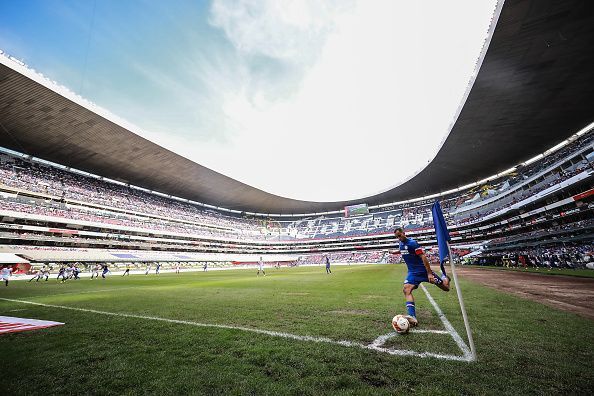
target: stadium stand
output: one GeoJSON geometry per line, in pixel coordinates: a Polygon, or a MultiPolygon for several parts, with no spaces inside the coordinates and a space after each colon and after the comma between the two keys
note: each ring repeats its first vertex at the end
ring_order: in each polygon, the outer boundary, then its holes
{"type": "MultiPolygon", "coordinates": [[[[350,263],[357,262],[384,263],[401,261],[391,231],[398,226],[403,227],[433,254],[434,238],[432,231],[431,200],[418,200],[371,207],[369,214],[350,218],[336,213],[305,217],[234,216],[185,201],[57,165],[5,149],[0,156],[0,238],[2,252],[18,254],[34,264],[79,261],[89,266],[96,262],[135,263],[140,266],[153,262],[164,262],[166,268],[180,263],[194,263],[199,267],[204,262],[214,263],[256,262],[255,255],[266,255],[266,260],[294,265],[317,265],[326,254],[334,262],[350,263]],[[285,255],[281,260],[273,254],[285,255]]],[[[589,131],[565,146],[511,172],[464,191],[443,195],[440,199],[460,259],[472,253],[472,263],[504,263],[503,257],[525,257],[523,262],[549,266],[582,266],[591,261],[592,237],[594,135],[589,131]]]]}

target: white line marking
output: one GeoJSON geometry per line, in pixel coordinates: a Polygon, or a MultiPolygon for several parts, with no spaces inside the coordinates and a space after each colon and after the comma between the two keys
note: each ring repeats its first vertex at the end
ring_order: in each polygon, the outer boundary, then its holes
{"type": "MultiPolygon", "coordinates": [[[[387,334],[380,336],[370,344],[376,347],[381,347],[389,339],[400,335],[396,332],[392,332],[387,334]]],[[[421,333],[442,334],[451,334],[447,331],[443,330],[420,329],[419,329],[409,330],[409,334],[421,333]]]]}
{"type": "Polygon", "coordinates": [[[423,333],[442,334],[451,334],[447,331],[445,330],[441,330],[423,329],[413,329],[415,330],[410,330],[410,333],[423,333]]]}
{"type": "Polygon", "coordinates": [[[142,315],[122,313],[118,313],[88,309],[33,302],[29,301],[5,298],[0,298],[0,300],[45,307],[62,309],[106,315],[120,317],[159,321],[170,323],[190,325],[200,327],[237,330],[296,340],[330,344],[365,349],[397,356],[414,356],[424,358],[430,357],[447,360],[458,361],[468,361],[467,356],[446,355],[427,352],[419,352],[407,350],[400,350],[384,348],[377,344],[366,344],[344,340],[334,340],[329,338],[299,335],[289,333],[236,326],[216,324],[211,324],[182,320],[164,318],[142,315]]]}
{"type": "Polygon", "coordinates": [[[380,347],[385,344],[385,342],[389,339],[394,337],[398,335],[398,333],[394,332],[393,332],[380,336],[373,341],[370,345],[373,347],[380,347]]]}
{"type": "Polygon", "coordinates": [[[440,308],[430,294],[423,284],[421,284],[421,287],[424,292],[440,318],[444,326],[463,353],[465,360],[470,362],[475,360],[469,348],[449,321],[443,313],[440,308]]]}

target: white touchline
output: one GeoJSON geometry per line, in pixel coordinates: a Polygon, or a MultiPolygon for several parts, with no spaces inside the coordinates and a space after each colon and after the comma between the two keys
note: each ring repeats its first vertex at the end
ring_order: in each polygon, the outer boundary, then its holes
{"type": "Polygon", "coordinates": [[[421,284],[421,287],[424,292],[440,318],[444,326],[458,346],[462,351],[466,360],[470,362],[475,360],[472,354],[470,349],[443,313],[440,308],[430,294],[423,284],[421,284]]]}
{"type": "Polygon", "coordinates": [[[391,333],[385,336],[381,336],[370,344],[366,344],[345,340],[335,340],[324,337],[318,337],[266,330],[237,326],[204,323],[142,315],[123,313],[119,313],[81,308],[41,303],[23,300],[4,298],[0,298],[0,300],[45,307],[62,309],[106,315],[120,317],[159,321],[170,323],[190,325],[199,327],[214,328],[243,331],[296,340],[331,344],[358,348],[375,351],[397,356],[412,356],[424,358],[430,357],[447,360],[458,361],[469,361],[467,355],[461,356],[404,350],[384,348],[380,346],[395,333],[391,333]],[[381,343],[377,341],[383,337],[385,337],[381,343]]]}

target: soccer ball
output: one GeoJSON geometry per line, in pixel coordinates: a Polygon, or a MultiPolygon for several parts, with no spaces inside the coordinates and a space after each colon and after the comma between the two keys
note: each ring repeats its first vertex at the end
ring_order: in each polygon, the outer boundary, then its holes
{"type": "Polygon", "coordinates": [[[392,326],[396,332],[400,334],[404,334],[408,332],[409,330],[410,325],[408,320],[404,317],[405,316],[400,314],[395,316],[392,320],[392,326]]]}

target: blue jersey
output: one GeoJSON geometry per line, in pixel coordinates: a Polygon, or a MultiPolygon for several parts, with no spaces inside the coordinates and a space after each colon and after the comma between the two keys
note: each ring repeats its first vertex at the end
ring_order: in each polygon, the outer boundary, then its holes
{"type": "Polygon", "coordinates": [[[401,255],[407,265],[409,274],[425,274],[426,276],[427,271],[424,265],[423,261],[420,256],[424,253],[418,242],[411,238],[407,238],[406,242],[400,242],[399,247],[401,255]]]}

